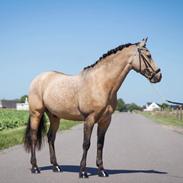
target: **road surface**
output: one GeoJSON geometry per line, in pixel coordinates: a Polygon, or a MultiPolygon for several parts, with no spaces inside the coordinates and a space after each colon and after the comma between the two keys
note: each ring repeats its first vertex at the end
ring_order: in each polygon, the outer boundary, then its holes
{"type": "Polygon", "coordinates": [[[107,182],[114,183],[183,183],[183,135],[173,131],[149,120],[144,117],[137,114],[123,113],[114,113],[111,125],[107,132],[104,150],[104,164],[110,176],[107,178],[101,178],[97,176],[97,170],[95,166],[96,152],[96,126],[92,136],[92,142],[88,156],[87,166],[88,164],[89,179],[82,180],[78,178],[79,164],[82,152],[82,125],[78,125],[71,130],[62,133],[58,133],[56,141],[56,150],[59,164],[62,165],[63,173],[53,173],[50,166],[49,161],[48,145],[46,143],[42,150],[37,154],[38,164],[41,168],[42,171],[40,175],[32,175],[30,172],[30,165],[29,161],[30,155],[24,152],[22,145],[19,145],[0,152],[0,183],[61,183],[78,183],[82,182],[93,183],[107,182]]]}

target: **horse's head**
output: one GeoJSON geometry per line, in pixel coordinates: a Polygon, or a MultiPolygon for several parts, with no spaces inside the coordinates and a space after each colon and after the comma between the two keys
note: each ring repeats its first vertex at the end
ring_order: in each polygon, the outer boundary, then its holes
{"type": "Polygon", "coordinates": [[[146,77],[151,83],[156,83],[161,81],[162,75],[160,71],[160,67],[159,69],[156,64],[152,58],[150,51],[146,48],[146,45],[147,39],[148,38],[144,39],[140,42],[136,44],[135,53],[135,59],[133,59],[132,66],[134,70],[140,73],[146,77]]]}

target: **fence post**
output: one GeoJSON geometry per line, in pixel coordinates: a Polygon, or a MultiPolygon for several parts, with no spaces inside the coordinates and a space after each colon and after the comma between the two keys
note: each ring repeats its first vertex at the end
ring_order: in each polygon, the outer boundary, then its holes
{"type": "Polygon", "coordinates": [[[178,110],[179,112],[178,106],[176,109],[176,119],[179,120],[179,115],[178,110]]]}

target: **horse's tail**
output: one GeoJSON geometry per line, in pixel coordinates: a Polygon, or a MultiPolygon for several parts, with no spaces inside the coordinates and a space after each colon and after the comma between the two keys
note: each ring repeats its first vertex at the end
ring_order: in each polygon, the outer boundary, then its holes
{"type": "MultiPolygon", "coordinates": [[[[43,137],[46,132],[46,120],[44,114],[43,114],[40,120],[39,125],[37,132],[37,141],[36,146],[38,150],[40,150],[42,146],[43,138],[43,137]]],[[[31,120],[30,116],[29,116],[27,125],[24,136],[24,147],[27,152],[30,152],[32,143],[31,134],[31,120]]]]}

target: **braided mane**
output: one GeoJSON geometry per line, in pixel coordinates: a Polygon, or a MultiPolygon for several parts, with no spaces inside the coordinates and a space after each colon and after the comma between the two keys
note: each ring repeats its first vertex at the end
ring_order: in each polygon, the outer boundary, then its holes
{"type": "Polygon", "coordinates": [[[128,44],[124,44],[117,47],[108,51],[108,52],[102,55],[94,64],[84,67],[83,71],[84,70],[86,70],[92,68],[100,62],[101,62],[101,60],[113,54],[117,54],[116,53],[124,48],[128,47],[132,45],[136,45],[137,43],[134,44],[130,43],[126,43],[128,44]]]}

